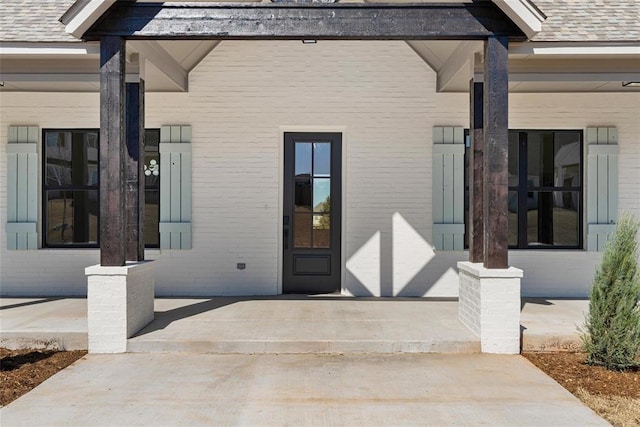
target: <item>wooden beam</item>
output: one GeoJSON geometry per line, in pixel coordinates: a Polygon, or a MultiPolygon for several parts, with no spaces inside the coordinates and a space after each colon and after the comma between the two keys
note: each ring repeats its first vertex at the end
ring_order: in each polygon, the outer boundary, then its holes
{"type": "Polygon", "coordinates": [[[470,84],[470,133],[471,145],[469,152],[468,170],[467,174],[469,181],[469,219],[468,223],[469,253],[469,258],[470,262],[479,263],[484,261],[484,206],[483,179],[484,161],[483,157],[484,147],[483,120],[483,83],[471,79],[470,84]]]}
{"type": "Polygon", "coordinates": [[[475,60],[475,53],[482,50],[482,46],[479,42],[469,41],[462,41],[452,53],[443,65],[437,72],[437,91],[445,91],[454,78],[466,64],[471,63],[475,60]]]}
{"type": "Polygon", "coordinates": [[[126,261],[144,261],[144,220],[145,202],[144,149],[144,79],[136,83],[126,83],[126,143],[127,147],[126,164],[126,197],[125,201],[126,211],[126,261]]]}
{"type": "Polygon", "coordinates": [[[164,49],[156,42],[152,41],[137,41],[131,43],[131,48],[135,49],[142,57],[141,62],[145,59],[152,63],[159,71],[165,75],[182,90],[188,90],[188,72],[164,49]]]}
{"type": "Polygon", "coordinates": [[[484,186],[483,190],[484,198],[484,267],[489,268],[508,268],[508,262],[508,39],[504,37],[489,37],[485,43],[484,84],[483,116],[484,146],[484,186]]]}
{"type": "Polygon", "coordinates": [[[102,266],[121,266],[125,264],[125,206],[124,173],[125,123],[125,40],[120,37],[109,36],[101,38],[100,73],[100,260],[102,266]]]}
{"type": "Polygon", "coordinates": [[[116,35],[132,39],[310,39],[405,40],[461,40],[470,39],[481,40],[494,35],[507,36],[519,41],[526,40],[524,33],[491,2],[422,4],[310,3],[243,3],[148,3],[121,1],[110,9],[98,23],[85,34],[85,39],[89,40],[108,35],[116,35]]]}

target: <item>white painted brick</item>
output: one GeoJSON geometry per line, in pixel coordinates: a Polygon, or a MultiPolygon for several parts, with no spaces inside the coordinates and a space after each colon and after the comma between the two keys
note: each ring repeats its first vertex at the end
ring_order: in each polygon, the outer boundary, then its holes
{"type": "MultiPolygon", "coordinates": [[[[392,288],[392,215],[398,211],[427,241],[431,235],[431,128],[438,125],[468,127],[468,95],[435,93],[435,73],[403,42],[323,42],[307,46],[295,41],[269,42],[237,41],[221,43],[190,75],[190,93],[148,93],[146,119],[148,128],[169,124],[191,124],[193,129],[193,249],[188,251],[148,251],[148,258],[157,260],[157,294],[162,295],[201,295],[274,294],[278,292],[279,190],[280,180],[279,126],[345,127],[346,143],[345,191],[346,255],[351,257],[377,230],[381,232],[381,287],[368,289],[372,294],[458,296],[457,262],[469,259],[466,253],[439,253],[402,289],[392,288]],[[237,257],[241,255],[248,268],[239,275],[235,268],[237,257]]],[[[42,128],[97,128],[99,124],[99,97],[97,93],[3,93],[0,107],[0,293],[7,295],[85,295],[88,289],[83,269],[100,261],[97,250],[6,251],[4,224],[6,205],[6,154],[7,126],[14,124],[34,124],[42,128]]],[[[573,94],[510,94],[510,127],[522,129],[584,129],[589,126],[617,126],[620,143],[619,207],[640,216],[640,125],[638,118],[639,93],[600,94],[573,94]]],[[[510,253],[510,264],[525,270],[523,296],[587,296],[600,254],[582,251],[519,251],[510,253]]],[[[355,292],[357,279],[348,274],[344,288],[355,292]]]]}

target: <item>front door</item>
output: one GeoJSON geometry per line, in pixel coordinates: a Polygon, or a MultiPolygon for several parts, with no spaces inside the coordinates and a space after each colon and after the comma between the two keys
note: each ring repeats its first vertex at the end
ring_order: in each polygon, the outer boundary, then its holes
{"type": "Polygon", "coordinates": [[[283,248],[283,293],[330,293],[340,290],[341,266],[341,151],[342,134],[338,133],[285,133],[284,172],[283,248]]]}

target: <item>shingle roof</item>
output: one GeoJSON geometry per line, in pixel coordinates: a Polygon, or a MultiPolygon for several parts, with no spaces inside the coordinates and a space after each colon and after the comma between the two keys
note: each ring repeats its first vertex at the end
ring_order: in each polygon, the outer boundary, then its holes
{"type": "Polygon", "coordinates": [[[0,0],[0,41],[29,42],[71,42],[79,40],[65,32],[65,26],[57,20],[71,7],[75,0],[0,0]]]}
{"type": "Polygon", "coordinates": [[[640,0],[532,0],[547,17],[546,21],[542,25],[542,31],[534,37],[532,41],[640,41],[640,0]]]}
{"type": "MultiPolygon", "coordinates": [[[[533,41],[640,41],[640,0],[532,0],[548,17],[543,24],[543,30],[534,37],[533,41]]],[[[0,41],[50,42],[69,42],[78,40],[65,32],[64,27],[58,20],[73,4],[75,0],[2,0],[0,4],[0,41]]]]}

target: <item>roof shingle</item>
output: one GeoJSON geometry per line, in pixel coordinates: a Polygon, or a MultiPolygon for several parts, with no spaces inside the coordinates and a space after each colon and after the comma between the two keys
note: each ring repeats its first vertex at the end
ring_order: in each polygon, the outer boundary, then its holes
{"type": "Polygon", "coordinates": [[[75,0],[2,0],[0,4],[0,41],[25,42],[71,42],[80,40],[65,32],[65,26],[57,20],[71,7],[75,0]]]}
{"type": "Polygon", "coordinates": [[[640,41],[640,0],[532,0],[548,17],[542,25],[542,31],[534,37],[532,41],[640,41]]]}

